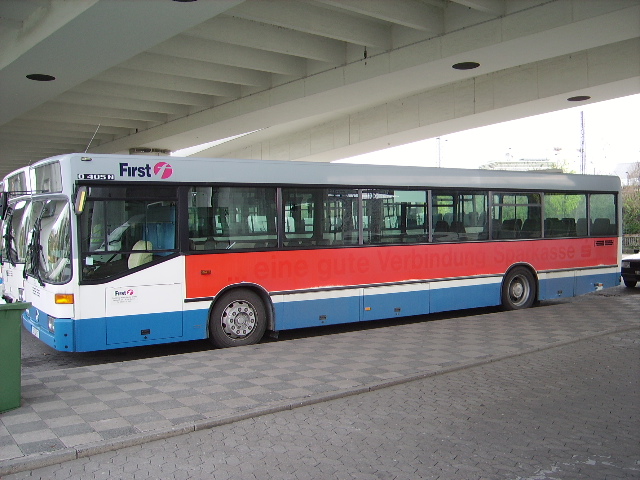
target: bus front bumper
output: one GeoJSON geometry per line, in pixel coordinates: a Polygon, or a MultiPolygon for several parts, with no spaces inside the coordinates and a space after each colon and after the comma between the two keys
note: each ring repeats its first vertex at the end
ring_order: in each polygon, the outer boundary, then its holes
{"type": "Polygon", "coordinates": [[[71,319],[59,318],[55,318],[48,315],[35,307],[32,307],[22,313],[22,321],[24,328],[34,336],[49,346],[59,351],[74,351],[73,322],[71,319]]]}

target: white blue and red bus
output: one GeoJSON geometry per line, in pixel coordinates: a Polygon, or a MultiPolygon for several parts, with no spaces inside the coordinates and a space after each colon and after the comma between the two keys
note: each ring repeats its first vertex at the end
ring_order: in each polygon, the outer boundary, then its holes
{"type": "Polygon", "coordinates": [[[527,308],[540,300],[579,295],[620,284],[620,180],[616,177],[478,170],[222,159],[70,154],[44,160],[32,165],[34,226],[30,237],[25,298],[33,306],[23,314],[23,323],[30,332],[59,351],[86,351],[205,339],[220,347],[255,344],[269,331],[401,317],[500,304],[509,309],[527,308]]]}
{"type": "Polygon", "coordinates": [[[2,221],[0,251],[2,267],[3,299],[8,302],[22,301],[24,288],[24,264],[26,256],[27,237],[33,228],[33,217],[31,213],[31,192],[29,172],[29,167],[23,167],[7,175],[3,180],[2,221]]]}

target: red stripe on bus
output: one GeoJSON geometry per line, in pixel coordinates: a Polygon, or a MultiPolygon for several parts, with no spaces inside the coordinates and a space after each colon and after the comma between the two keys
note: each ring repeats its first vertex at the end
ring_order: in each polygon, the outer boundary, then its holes
{"type": "Polygon", "coordinates": [[[259,284],[269,292],[298,290],[327,287],[380,284],[397,282],[483,275],[502,274],[514,263],[530,263],[537,271],[580,268],[617,264],[618,238],[606,239],[607,245],[599,246],[594,238],[529,241],[416,245],[304,250],[287,250],[191,255],[186,257],[186,287],[187,299],[214,296],[228,285],[246,282],[259,284]]]}

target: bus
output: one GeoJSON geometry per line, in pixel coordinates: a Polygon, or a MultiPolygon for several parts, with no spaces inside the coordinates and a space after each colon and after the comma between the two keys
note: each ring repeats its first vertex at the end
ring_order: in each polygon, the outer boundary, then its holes
{"type": "Polygon", "coordinates": [[[299,328],[411,316],[469,308],[501,305],[507,309],[524,309],[541,300],[575,296],[620,284],[620,181],[618,177],[546,173],[227,159],[208,159],[147,156],[69,154],[43,160],[31,166],[33,227],[29,237],[25,270],[25,300],[33,305],[22,314],[25,329],[56,350],[77,352],[206,339],[218,348],[255,344],[265,333],[299,328]]]}
{"type": "Polygon", "coordinates": [[[8,303],[24,300],[24,264],[26,255],[27,237],[33,226],[33,218],[30,211],[31,201],[31,195],[29,171],[29,167],[23,167],[9,174],[3,179],[2,224],[1,228],[2,236],[0,247],[0,251],[2,267],[2,281],[4,289],[2,297],[8,303]]]}

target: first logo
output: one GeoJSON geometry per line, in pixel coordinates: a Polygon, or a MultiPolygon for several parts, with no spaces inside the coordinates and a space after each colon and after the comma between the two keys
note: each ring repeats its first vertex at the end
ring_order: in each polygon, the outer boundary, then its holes
{"type": "Polygon", "coordinates": [[[155,164],[154,169],[154,174],[162,179],[166,179],[170,177],[173,173],[173,168],[169,163],[162,161],[155,164]]]}

